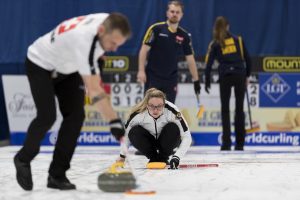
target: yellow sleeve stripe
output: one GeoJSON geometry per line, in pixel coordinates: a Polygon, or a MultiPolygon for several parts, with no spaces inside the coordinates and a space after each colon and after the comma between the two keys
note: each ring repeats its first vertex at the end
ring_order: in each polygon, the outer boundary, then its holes
{"type": "Polygon", "coordinates": [[[153,27],[154,27],[161,24],[165,24],[167,22],[159,22],[157,23],[156,23],[150,26],[147,31],[145,35],[143,40],[143,44],[144,44],[149,41],[149,40],[151,37],[153,31],[153,27]]]}
{"type": "Polygon", "coordinates": [[[188,34],[189,34],[189,32],[185,30],[185,29],[180,26],[178,28],[182,30],[184,32],[188,34]]]}
{"type": "Polygon", "coordinates": [[[205,63],[207,64],[209,56],[211,49],[211,47],[213,43],[213,41],[211,41],[208,48],[207,53],[205,57],[205,63]]]}
{"type": "Polygon", "coordinates": [[[241,36],[238,36],[238,39],[241,53],[242,58],[244,61],[244,54],[243,47],[242,40],[241,36]]]}
{"type": "Polygon", "coordinates": [[[208,51],[205,57],[205,62],[207,65],[209,54],[209,53],[208,51]]]}

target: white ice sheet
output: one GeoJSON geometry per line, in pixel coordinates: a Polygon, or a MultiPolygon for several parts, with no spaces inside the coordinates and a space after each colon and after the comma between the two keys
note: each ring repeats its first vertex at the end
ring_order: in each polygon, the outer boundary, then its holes
{"type": "Polygon", "coordinates": [[[59,191],[46,188],[47,173],[50,162],[52,158],[52,147],[42,147],[41,152],[32,163],[32,167],[34,186],[33,191],[29,192],[24,191],[20,188],[15,179],[15,170],[12,160],[16,152],[21,147],[0,147],[0,200],[17,200],[21,199],[36,200],[79,200],[83,199],[92,200],[121,200],[125,199],[132,200],[150,199],[165,200],[184,200],[188,199],[195,200],[257,200],[261,199],[266,200],[300,200],[300,147],[246,147],[246,150],[242,152],[220,152],[218,147],[192,147],[181,163],[218,163],[220,167],[203,168],[179,170],[148,170],[144,168],[147,161],[146,157],[133,155],[133,149],[130,150],[130,161],[142,190],[156,190],[156,195],[139,195],[133,196],[120,193],[104,193],[97,188],[97,176],[108,168],[118,156],[119,152],[118,147],[78,147],[72,161],[72,166],[68,173],[68,177],[77,187],[77,191],[59,191]]]}

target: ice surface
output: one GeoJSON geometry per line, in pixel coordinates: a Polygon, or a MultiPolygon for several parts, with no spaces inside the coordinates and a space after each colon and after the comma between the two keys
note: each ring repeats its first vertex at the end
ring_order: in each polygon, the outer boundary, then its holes
{"type": "Polygon", "coordinates": [[[34,186],[33,191],[29,192],[24,191],[20,188],[15,179],[15,169],[13,165],[13,157],[20,147],[14,146],[0,147],[0,200],[17,200],[21,199],[36,200],[79,200],[84,199],[91,200],[95,199],[104,200],[139,200],[143,199],[172,200],[244,200],[257,200],[261,199],[268,200],[300,200],[300,147],[246,147],[244,152],[220,152],[218,147],[192,147],[181,161],[181,163],[218,163],[219,167],[173,170],[148,170],[144,168],[148,160],[143,156],[134,155],[134,149],[130,148],[130,163],[138,180],[140,186],[139,191],[156,190],[156,195],[128,195],[121,193],[104,193],[97,188],[97,179],[98,175],[106,170],[115,160],[119,154],[119,147],[78,147],[72,161],[72,166],[68,173],[68,177],[77,187],[77,191],[60,191],[46,188],[47,172],[52,156],[53,147],[42,147],[40,153],[32,163],[32,167],[34,186]]]}

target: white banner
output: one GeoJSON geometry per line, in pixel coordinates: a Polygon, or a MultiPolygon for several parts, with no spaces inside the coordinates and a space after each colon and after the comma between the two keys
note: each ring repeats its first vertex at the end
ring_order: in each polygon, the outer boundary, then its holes
{"type": "MultiPolygon", "coordinates": [[[[177,95],[175,104],[180,108],[190,108],[195,107],[197,106],[197,102],[193,86],[192,84],[179,84],[178,87],[178,93],[177,95]]],[[[209,94],[206,93],[204,84],[201,84],[200,104],[204,105],[207,108],[220,108],[220,99],[219,84],[211,84],[211,88],[209,94]]],[[[259,107],[258,102],[258,96],[259,98],[258,90],[259,92],[258,84],[249,84],[248,89],[249,96],[250,102],[251,107],[259,107]]],[[[233,88],[231,92],[230,106],[233,110],[235,106],[235,96],[233,88]]],[[[246,109],[247,107],[246,95],[245,97],[244,105],[246,109]]]]}
{"type": "MultiPolygon", "coordinates": [[[[27,77],[23,75],[3,75],[2,77],[4,93],[6,108],[8,120],[9,124],[10,132],[26,132],[28,127],[30,123],[36,115],[36,110],[31,93],[29,83],[27,77]]],[[[62,118],[58,108],[57,110],[57,119],[50,131],[58,130],[62,118]]]]}
{"type": "MultiPolygon", "coordinates": [[[[212,84],[211,92],[208,96],[204,90],[204,86],[202,84],[202,90],[200,99],[205,109],[202,119],[195,118],[198,110],[197,103],[192,84],[178,84],[178,93],[176,103],[187,120],[192,134],[195,145],[219,145],[218,138],[220,139],[221,127],[220,101],[218,84],[212,84]]],[[[296,108],[283,109],[273,108],[268,109],[264,108],[254,108],[252,111],[252,120],[256,122],[260,127],[260,132],[246,135],[246,145],[299,145],[300,115],[300,109],[296,108]]],[[[2,76],[5,99],[12,144],[17,145],[23,144],[25,134],[30,123],[36,115],[36,111],[26,76],[7,75],[2,76]]],[[[109,132],[108,123],[102,119],[101,115],[94,106],[85,105],[86,118],[77,144],[86,145],[118,145],[109,132]]],[[[112,103],[118,112],[119,117],[125,122],[128,118],[128,114],[131,107],[141,100],[143,96],[142,87],[135,83],[115,83],[110,85],[110,91],[112,103]]],[[[48,145],[55,143],[57,136],[57,131],[61,122],[62,118],[57,106],[58,117],[45,140],[42,144],[48,145]]],[[[258,102],[258,84],[250,84],[248,88],[252,107],[259,107],[258,102]]],[[[231,104],[231,115],[233,120],[234,112],[234,93],[232,93],[231,104]]],[[[246,125],[249,129],[249,118],[246,114],[246,125]]],[[[244,111],[247,112],[247,106],[244,111]]]]}
{"type": "MultiPolygon", "coordinates": [[[[2,76],[4,91],[7,112],[10,132],[26,132],[29,125],[32,120],[36,115],[36,109],[31,94],[27,77],[23,75],[6,75],[2,76]]],[[[110,89],[112,105],[121,113],[123,113],[122,106],[128,112],[132,106],[139,102],[143,97],[143,87],[136,83],[111,83],[110,89]]],[[[192,84],[178,84],[178,94],[176,100],[176,104],[182,111],[189,110],[189,113],[193,111],[197,114],[198,107],[192,84]]],[[[202,88],[200,96],[200,102],[204,105],[207,116],[208,111],[215,110],[220,110],[219,84],[212,84],[210,94],[207,94],[204,89],[204,85],[201,85],[202,88]]],[[[252,107],[258,107],[258,84],[251,84],[248,88],[252,107]]],[[[89,111],[91,111],[90,107],[86,105],[86,114],[87,114],[83,130],[87,129],[90,130],[91,124],[96,124],[95,120],[91,122],[89,111]]],[[[62,118],[57,105],[57,114],[58,112],[57,120],[49,132],[56,132],[58,129],[61,122],[62,118]]],[[[231,109],[234,110],[234,93],[232,90],[231,109]]],[[[96,120],[99,124],[105,123],[101,117],[96,120]]],[[[125,116],[119,116],[125,121],[127,120],[125,116]]],[[[247,103],[245,99],[245,110],[247,110],[247,103]]],[[[99,126],[97,124],[96,129],[98,130],[99,126]]],[[[193,113],[192,116],[196,114],[193,113]]]]}

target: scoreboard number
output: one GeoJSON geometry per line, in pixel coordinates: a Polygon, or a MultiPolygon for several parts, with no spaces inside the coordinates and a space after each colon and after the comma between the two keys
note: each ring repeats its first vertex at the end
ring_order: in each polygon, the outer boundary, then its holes
{"type": "Polygon", "coordinates": [[[259,94],[259,84],[255,83],[250,83],[248,86],[249,102],[251,107],[259,107],[258,103],[259,101],[258,96],[259,96],[258,92],[259,94]]]}
{"type": "MultiPolygon", "coordinates": [[[[116,106],[131,107],[135,105],[140,102],[143,98],[143,87],[141,84],[135,83],[112,83],[111,86],[111,93],[112,99],[111,99],[113,107],[114,106],[116,106]]],[[[129,79],[132,78],[128,76],[127,78],[129,79]]]]}

